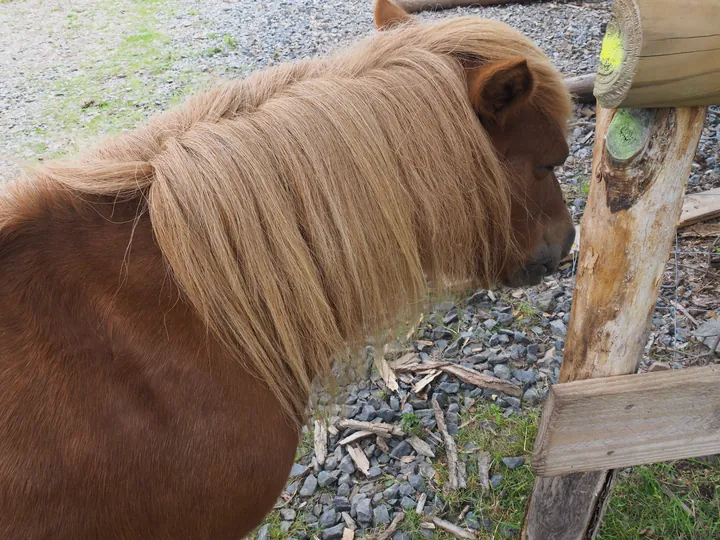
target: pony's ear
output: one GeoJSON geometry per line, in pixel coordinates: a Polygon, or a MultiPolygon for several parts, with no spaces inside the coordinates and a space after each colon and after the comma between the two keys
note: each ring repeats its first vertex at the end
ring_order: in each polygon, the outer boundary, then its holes
{"type": "Polygon", "coordinates": [[[380,30],[386,30],[400,24],[413,21],[415,20],[402,8],[394,4],[389,0],[376,0],[374,11],[374,19],[376,27],[380,30]]]}
{"type": "Polygon", "coordinates": [[[510,60],[492,63],[474,68],[468,73],[468,88],[470,100],[475,110],[482,118],[494,121],[502,125],[509,112],[527,102],[534,90],[535,85],[534,78],[525,58],[518,58],[510,60]]]}

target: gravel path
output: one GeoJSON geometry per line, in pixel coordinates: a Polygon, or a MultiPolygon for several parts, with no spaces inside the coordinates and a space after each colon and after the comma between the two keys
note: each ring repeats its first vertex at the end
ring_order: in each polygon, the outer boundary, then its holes
{"type": "MultiPolygon", "coordinates": [[[[241,76],[275,63],[326,53],[373,31],[370,0],[281,0],[277,1],[167,0],[148,1],[82,0],[60,3],[37,0],[9,0],[0,5],[0,181],[13,179],[19,172],[17,162],[47,158],[78,150],[101,136],[128,128],[220,78],[241,76]]],[[[399,347],[423,360],[442,359],[478,373],[491,375],[518,387],[518,397],[478,388],[442,373],[423,391],[412,391],[424,374],[409,374],[392,393],[376,375],[347,388],[344,400],[332,412],[338,417],[403,425],[419,433],[434,454],[439,436],[429,399],[439,400],[451,435],[459,432],[459,417],[479,402],[492,403],[508,416],[522,416],[525,405],[538,404],[558,377],[572,293],[573,266],[568,263],[559,276],[527,291],[506,291],[495,296],[480,292],[455,304],[441,304],[427,316],[414,340],[399,347]]],[[[443,513],[446,504],[439,492],[434,457],[424,456],[406,435],[379,442],[374,436],[358,443],[372,468],[361,474],[338,439],[354,432],[348,428],[328,437],[330,457],[321,465],[309,447],[294,471],[287,493],[290,500],[275,517],[279,531],[299,530],[296,523],[322,528],[321,538],[339,538],[349,522],[361,528],[384,527],[399,510],[419,509],[426,518],[443,513]]],[[[669,262],[665,287],[653,320],[652,347],[648,348],[642,369],[678,368],[712,360],[692,332],[720,302],[718,280],[705,255],[683,256],[669,262]],[[676,298],[686,305],[699,324],[670,309],[676,298]]],[[[610,1],[583,4],[547,3],[419,14],[423,20],[473,13],[502,20],[531,36],[567,76],[594,71],[610,1]]],[[[591,162],[595,107],[578,107],[570,139],[572,155],[559,175],[576,219],[582,217],[591,162]]],[[[688,189],[696,192],[720,185],[720,110],[711,108],[688,189]]],[[[469,512],[459,525],[496,534],[514,532],[469,512]]],[[[709,251],[716,248],[718,237],[680,237],[680,251],[709,251]]],[[[523,465],[507,455],[508,461],[493,465],[491,483],[495,490],[503,485],[502,471],[523,465]]],[[[462,459],[477,459],[471,447],[462,459]]],[[[268,523],[259,536],[275,530],[268,523]]],[[[394,539],[408,538],[407,533],[399,532],[394,539]]]]}

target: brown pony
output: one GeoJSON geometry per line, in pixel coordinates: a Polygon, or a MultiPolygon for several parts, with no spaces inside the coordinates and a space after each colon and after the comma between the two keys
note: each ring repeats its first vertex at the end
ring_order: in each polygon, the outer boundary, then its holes
{"type": "Polygon", "coordinates": [[[0,529],[1,539],[240,538],[256,527],[273,506],[289,474],[313,381],[327,374],[344,352],[422,308],[422,298],[446,280],[470,279],[479,288],[501,281],[515,285],[533,283],[554,270],[572,243],[573,228],[552,169],[566,159],[565,124],[571,107],[560,76],[536,46],[504,24],[471,17],[420,25],[386,0],[377,2],[375,23],[386,30],[330,58],[279,66],[212,90],[75,160],[52,163],[8,186],[0,201],[0,529]]]}

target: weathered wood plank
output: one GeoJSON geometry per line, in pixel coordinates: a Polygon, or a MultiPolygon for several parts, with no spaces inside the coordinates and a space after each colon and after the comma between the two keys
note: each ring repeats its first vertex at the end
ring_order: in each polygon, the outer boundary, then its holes
{"type": "Polygon", "coordinates": [[[536,443],[532,464],[533,471],[538,475],[547,477],[578,472],[596,471],[720,453],[720,365],[687,369],[578,381],[556,385],[551,388],[536,443]]]}
{"type": "Polygon", "coordinates": [[[720,217],[720,188],[717,188],[698,193],[686,195],[682,211],[680,227],[692,225],[703,221],[720,217]]]}
{"type": "MultiPolygon", "coordinates": [[[[631,110],[608,110],[598,105],[592,180],[585,215],[570,322],[559,383],[635,373],[645,345],[665,265],[681,210],[684,192],[693,158],[705,120],[706,108],[631,110]]],[[[528,505],[522,538],[529,540],[576,540],[595,537],[615,479],[614,471],[604,470],[545,478],[538,477],[528,505]]]]}
{"type": "Polygon", "coordinates": [[[631,107],[670,107],[708,105],[720,103],[720,34],[717,29],[720,18],[720,2],[703,0],[614,0],[610,19],[603,42],[594,93],[600,105],[606,108],[631,107]]]}

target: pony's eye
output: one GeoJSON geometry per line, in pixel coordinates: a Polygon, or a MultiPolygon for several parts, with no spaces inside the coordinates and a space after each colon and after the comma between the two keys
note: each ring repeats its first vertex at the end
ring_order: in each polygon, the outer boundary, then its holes
{"type": "Polygon", "coordinates": [[[541,166],[536,169],[538,176],[543,177],[544,177],[554,172],[555,166],[541,166]]]}

